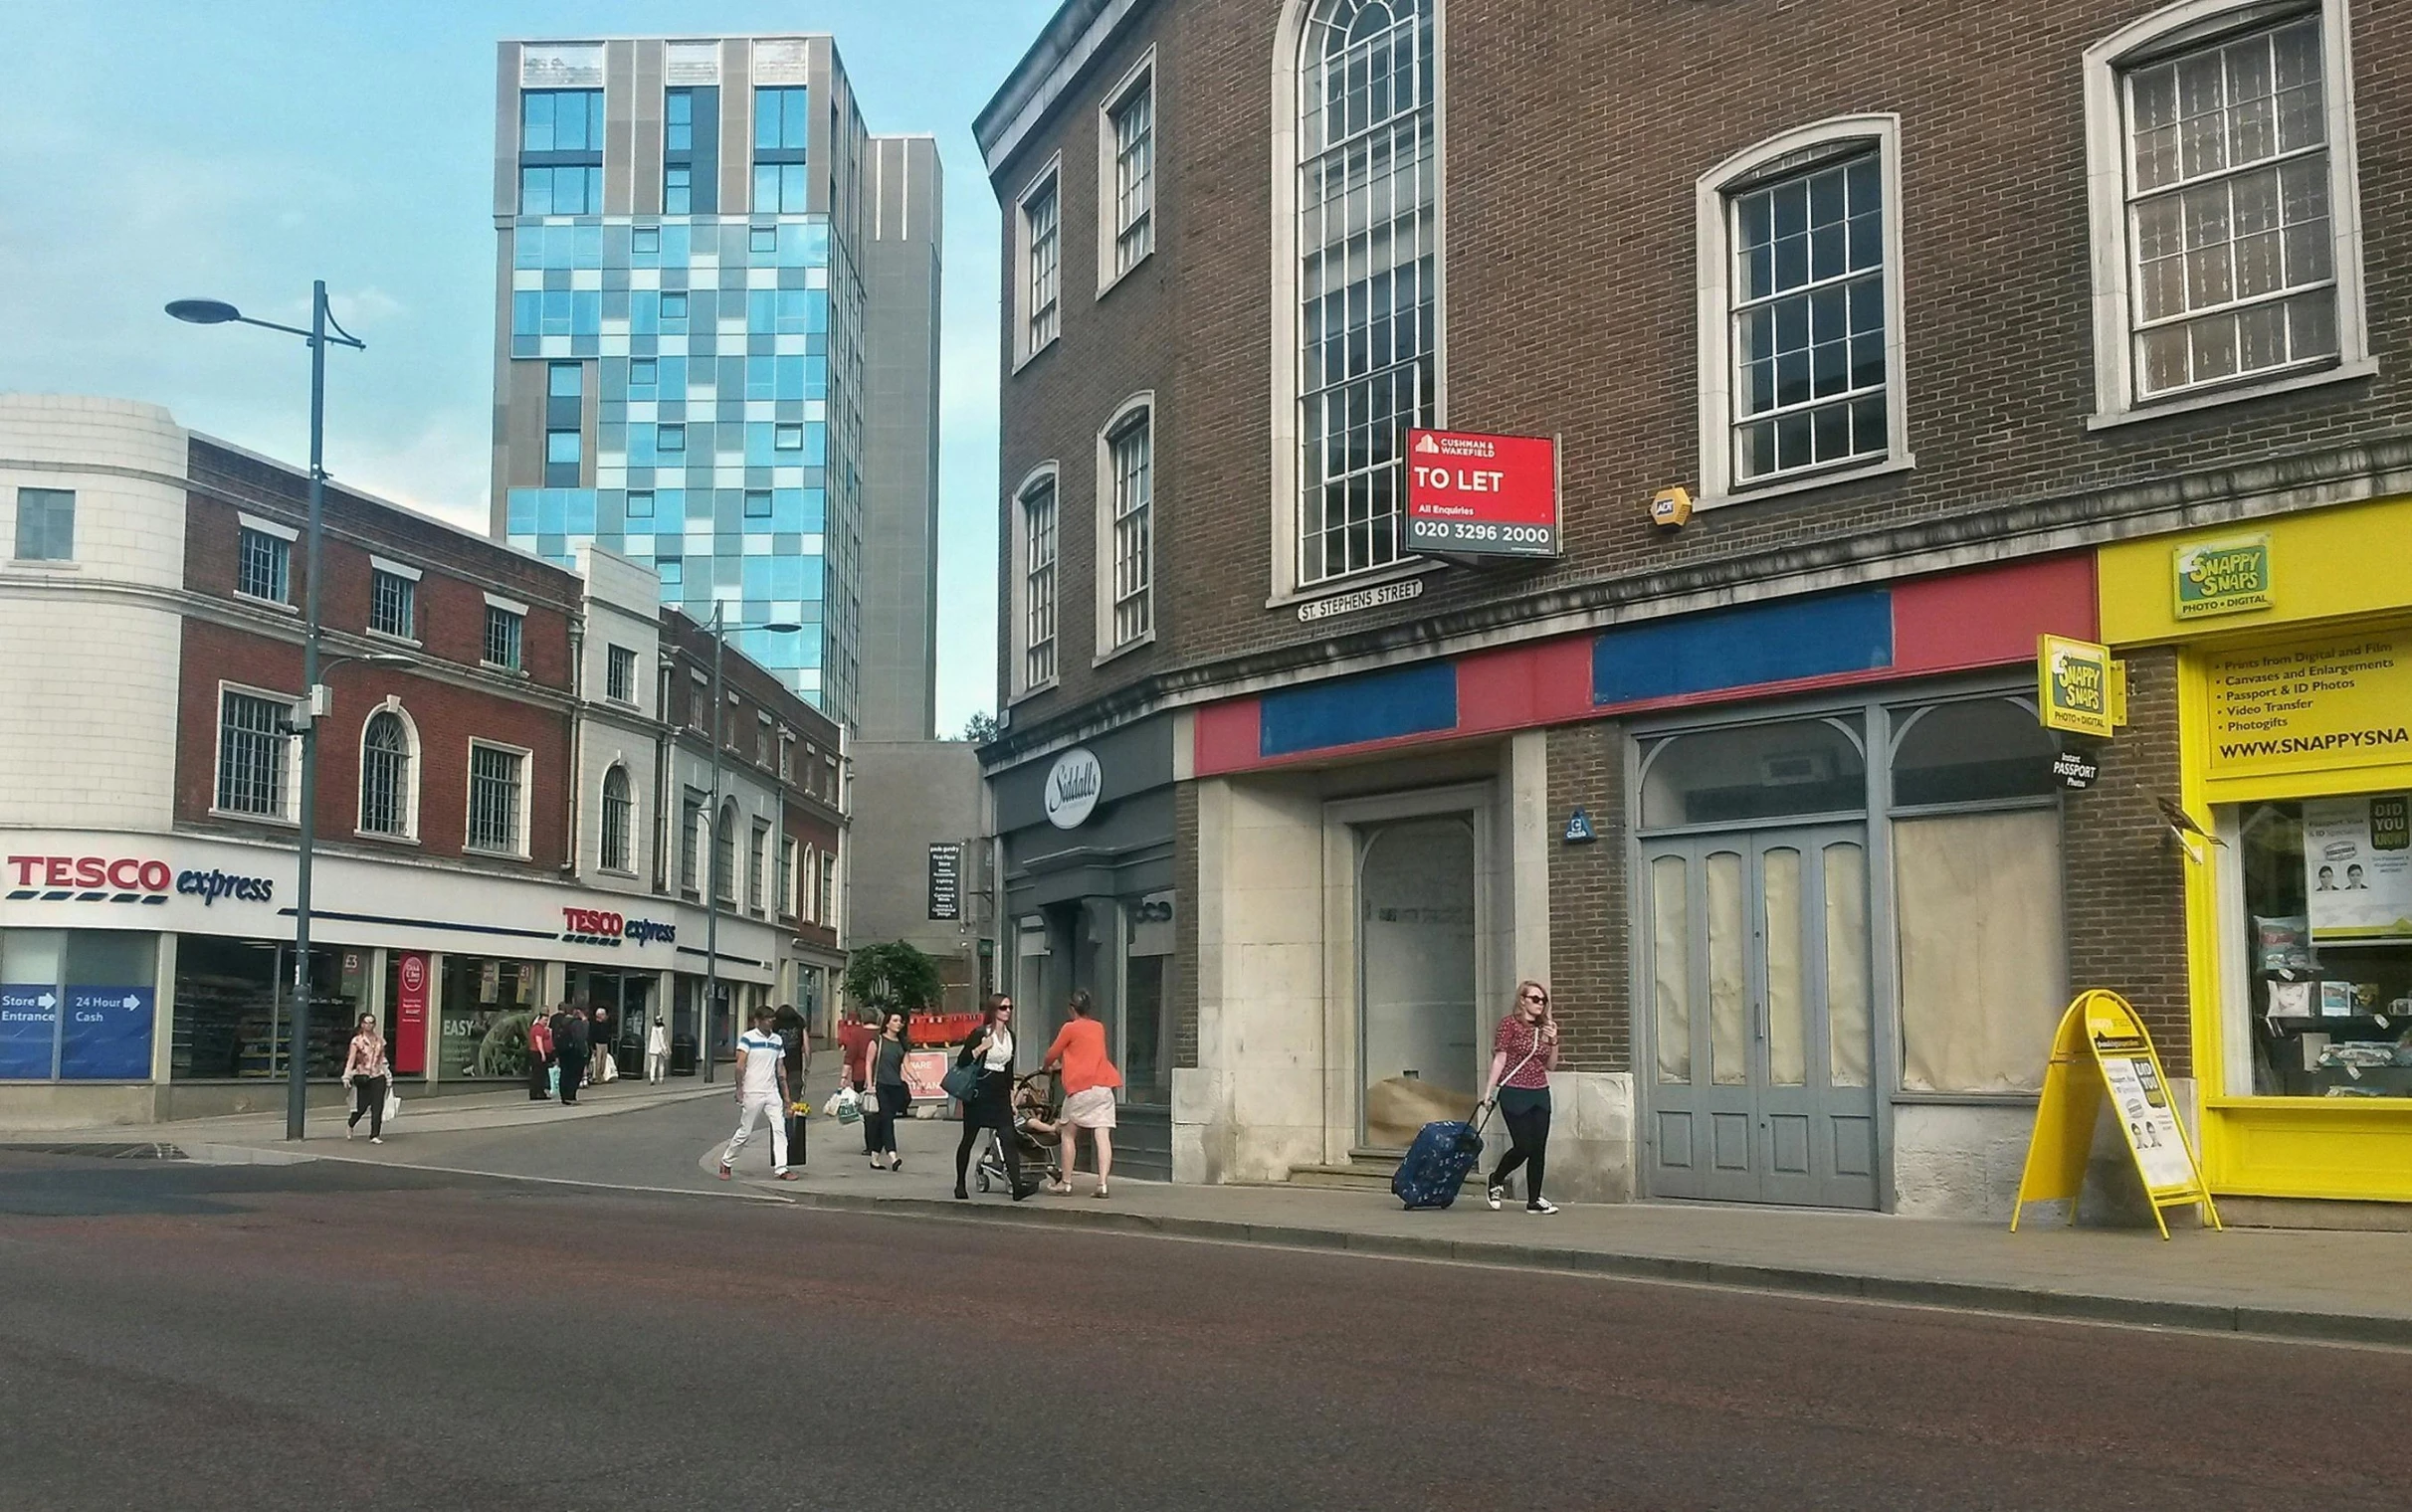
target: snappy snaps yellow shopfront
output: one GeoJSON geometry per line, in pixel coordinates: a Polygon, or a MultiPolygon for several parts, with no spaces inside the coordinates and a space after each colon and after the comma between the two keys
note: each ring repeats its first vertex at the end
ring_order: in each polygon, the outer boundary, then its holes
{"type": "Polygon", "coordinates": [[[2209,838],[2187,842],[2188,962],[2205,1176],[2218,1196],[2412,1203],[2412,498],[2336,506],[2235,526],[2127,541],[2098,555],[2102,636],[2116,652],[2161,645],[2177,652],[2181,806],[2209,838]]]}

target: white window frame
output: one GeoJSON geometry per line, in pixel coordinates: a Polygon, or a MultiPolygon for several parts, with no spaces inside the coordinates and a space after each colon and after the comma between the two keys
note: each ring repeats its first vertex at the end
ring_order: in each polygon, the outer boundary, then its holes
{"type": "Polygon", "coordinates": [[[1009,562],[1008,603],[1009,685],[1016,701],[1059,685],[1063,662],[1062,529],[1064,516],[1060,465],[1052,459],[1032,469],[1008,496],[1005,532],[1009,562]],[[1054,499],[1055,523],[1053,659],[1048,676],[1034,680],[1028,677],[1028,656],[1035,644],[1029,636],[1030,597],[1029,592],[1030,562],[1026,515],[1029,495],[1044,482],[1054,499]]]}
{"type": "MultiPolygon", "coordinates": [[[[1153,504],[1160,472],[1156,465],[1155,398],[1153,391],[1142,391],[1121,403],[1096,438],[1096,521],[1094,538],[1099,544],[1093,577],[1099,649],[1091,664],[1098,665],[1153,642],[1156,637],[1153,504]],[[1147,437],[1148,478],[1147,502],[1138,513],[1144,513],[1146,541],[1142,562],[1146,582],[1136,594],[1117,597],[1120,560],[1120,520],[1114,441],[1134,424],[1144,428],[1147,437]],[[1132,597],[1144,603],[1145,629],[1126,640],[1119,639],[1118,607],[1132,597]]],[[[1059,667],[1061,644],[1061,501],[1059,492],[1058,531],[1059,667]]]]}
{"type": "Polygon", "coordinates": [[[271,607],[291,613],[300,613],[294,601],[293,545],[299,540],[299,530],[275,520],[238,512],[237,562],[233,582],[233,595],[242,602],[271,607]],[[242,534],[246,530],[286,543],[282,597],[271,597],[250,593],[243,587],[242,534]]]}
{"type": "Polygon", "coordinates": [[[769,892],[767,873],[772,863],[771,838],[775,828],[770,821],[757,815],[749,823],[745,860],[745,909],[757,916],[766,916],[769,892]]]}
{"type": "Polygon", "coordinates": [[[1151,46],[1106,94],[1097,114],[1098,158],[1098,294],[1100,298],[1151,258],[1157,241],[1161,151],[1161,117],[1156,94],[1155,49],[1151,46]],[[1131,221],[1122,220],[1119,170],[1118,117],[1127,106],[1144,95],[1148,105],[1147,164],[1141,216],[1131,221]],[[1120,264],[1119,253],[1123,237],[1138,218],[1145,221],[1143,240],[1128,264],[1120,264]]]}
{"type": "Polygon", "coordinates": [[[679,813],[680,852],[679,870],[673,880],[681,895],[701,898],[707,889],[711,828],[710,795],[706,790],[683,786],[679,813]]]}
{"type": "Polygon", "coordinates": [[[798,848],[794,836],[782,833],[779,838],[777,866],[779,870],[776,911],[782,917],[793,919],[798,916],[796,892],[796,864],[798,848]]]}
{"type": "Polygon", "coordinates": [[[481,662],[488,668],[525,677],[525,637],[529,610],[526,604],[488,592],[484,596],[488,619],[481,622],[481,662]],[[487,658],[489,624],[492,613],[497,611],[514,617],[517,623],[513,647],[516,657],[515,662],[497,662],[487,658]]]}
{"type": "Polygon", "coordinates": [[[474,736],[469,741],[464,770],[463,849],[468,854],[527,859],[531,853],[530,820],[534,769],[531,749],[474,736]],[[514,849],[499,849],[475,844],[476,756],[481,749],[517,757],[519,763],[514,822],[514,849]]]}
{"type": "Polygon", "coordinates": [[[636,838],[639,833],[640,813],[637,791],[625,759],[616,756],[608,763],[598,784],[596,810],[598,818],[596,860],[598,870],[617,876],[635,877],[638,854],[636,838]],[[627,791],[627,823],[623,841],[627,852],[622,865],[611,863],[608,847],[610,798],[609,787],[611,777],[615,772],[619,774],[627,791]]]}
{"type": "MultiPolygon", "coordinates": [[[[1300,575],[1301,485],[1301,327],[1299,264],[1300,92],[1306,23],[1327,0],[1287,0],[1272,58],[1270,472],[1272,481],[1268,610],[1434,571],[1443,564],[1405,551],[1393,562],[1305,584],[1300,575]]],[[[1434,250],[1433,426],[1449,425],[1449,0],[1424,0],[1432,7],[1434,38],[1434,197],[1432,215],[1438,230],[1434,250]]]]}
{"type": "Polygon", "coordinates": [[[2111,427],[2369,376],[2380,368],[2368,345],[2348,0],[2310,0],[2299,6],[2232,0],[2179,0],[2098,41],[2083,57],[2091,226],[2096,407],[2087,428],[2111,427]],[[2338,349],[2336,356],[2149,399],[2138,398],[2132,334],[2132,255],[2128,233],[2126,113],[2121,86],[2125,65],[2141,54],[2178,49],[2194,35],[2207,42],[2232,22],[2240,29],[2275,24],[2294,15],[2316,15],[2320,24],[2338,349]]]}
{"type": "Polygon", "coordinates": [[[365,633],[372,637],[414,647],[420,646],[417,588],[423,578],[422,570],[416,567],[371,554],[370,617],[374,621],[377,575],[389,576],[407,583],[410,606],[410,634],[400,635],[379,629],[373,623],[365,628],[365,633]]]}
{"type": "Polygon", "coordinates": [[[286,734],[283,802],[278,813],[264,814],[221,807],[224,755],[225,697],[230,692],[265,700],[285,711],[282,717],[289,723],[296,695],[277,690],[223,679],[218,682],[212,726],[212,774],[209,813],[214,817],[253,823],[298,827],[300,812],[300,784],[301,738],[298,733],[286,734]]]}
{"type": "Polygon", "coordinates": [[[1063,292],[1063,184],[1061,151],[1052,155],[1015,198],[1013,277],[1011,307],[1014,319],[1014,368],[1016,372],[1061,340],[1064,309],[1063,292]],[[1052,325],[1042,340],[1033,337],[1040,312],[1033,287],[1034,230],[1032,213],[1034,205],[1044,196],[1052,194],[1055,206],[1052,325]]]}
{"type": "Polygon", "coordinates": [[[1696,509],[1774,498],[1914,468],[1909,444],[1905,312],[1900,116],[1891,112],[1837,116],[1786,130],[1743,149],[1701,176],[1696,185],[1698,404],[1700,488],[1696,509]],[[1854,141],[1870,142],[1878,152],[1884,208],[1883,218],[1886,338],[1887,452],[1882,456],[1774,476],[1760,483],[1736,483],[1733,461],[1735,363],[1732,324],[1732,218],[1729,200],[1739,181],[1795,156],[1854,141]]]}
{"type": "Polygon", "coordinates": [[[418,844],[423,746],[416,723],[398,697],[390,694],[363,717],[358,738],[357,775],[354,815],[357,838],[388,844],[418,844]],[[391,712],[398,720],[404,733],[405,763],[403,789],[396,799],[402,826],[398,832],[369,831],[358,822],[365,806],[368,750],[366,740],[370,724],[379,716],[391,712]]]}
{"type": "Polygon", "coordinates": [[[802,848],[798,886],[797,915],[801,921],[809,923],[818,922],[818,848],[808,845],[802,848]]]}
{"type": "Polygon", "coordinates": [[[836,927],[839,923],[837,906],[838,854],[834,851],[823,851],[820,856],[820,898],[822,913],[821,923],[827,927],[836,927]]]}
{"type": "Polygon", "coordinates": [[[638,674],[637,653],[635,648],[605,642],[605,701],[622,707],[634,709],[641,706],[641,679],[638,674]],[[611,678],[615,665],[623,657],[628,670],[626,695],[615,694],[611,690],[611,678]]]}

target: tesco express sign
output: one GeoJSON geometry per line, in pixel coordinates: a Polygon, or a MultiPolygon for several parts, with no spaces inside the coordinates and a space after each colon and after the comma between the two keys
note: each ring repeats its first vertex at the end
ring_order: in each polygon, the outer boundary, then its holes
{"type": "Polygon", "coordinates": [[[197,869],[176,870],[163,859],[135,856],[15,854],[7,857],[5,865],[14,873],[8,900],[100,901],[164,904],[172,894],[200,897],[207,907],[222,898],[258,902],[273,902],[274,884],[271,878],[197,869]]]}

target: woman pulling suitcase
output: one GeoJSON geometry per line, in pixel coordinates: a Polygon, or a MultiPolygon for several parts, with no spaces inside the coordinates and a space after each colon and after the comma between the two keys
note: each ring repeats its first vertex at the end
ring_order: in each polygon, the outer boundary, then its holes
{"type": "Polygon", "coordinates": [[[1558,1211],[1542,1194],[1551,1109],[1547,1075],[1558,1063],[1559,1043],[1547,990],[1535,980],[1518,983],[1516,1007],[1499,1023],[1483,1101],[1496,1100],[1508,1127],[1512,1145],[1486,1182],[1486,1199],[1493,1211],[1501,1210],[1508,1180],[1520,1166],[1526,1171],[1526,1211],[1546,1215],[1558,1211]]]}

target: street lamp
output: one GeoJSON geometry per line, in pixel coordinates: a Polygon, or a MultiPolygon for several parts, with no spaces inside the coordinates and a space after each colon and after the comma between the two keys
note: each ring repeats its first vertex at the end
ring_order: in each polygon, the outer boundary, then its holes
{"type": "Polygon", "coordinates": [[[325,349],[329,341],[363,351],[365,344],[342,329],[329,313],[325,282],[313,281],[311,324],[306,329],[245,316],[232,304],[214,299],[182,299],[170,302],[165,311],[174,318],[196,324],[245,323],[303,337],[310,349],[309,460],[302,697],[296,711],[302,746],[300,837],[298,843],[294,1023],[288,1060],[287,1139],[299,1141],[304,1137],[309,992],[309,937],[316,779],[314,725],[329,703],[319,679],[320,600],[320,552],[323,506],[323,436],[325,349]]]}
{"type": "Polygon", "coordinates": [[[707,854],[705,893],[706,919],[706,993],[700,1019],[699,1051],[704,1081],[714,1081],[712,1037],[718,1002],[716,933],[719,908],[722,753],[726,732],[722,662],[726,635],[730,630],[791,633],[802,630],[799,623],[778,621],[749,625],[727,625],[724,620],[724,604],[715,600],[708,629],[714,641],[710,699],[712,712],[707,736],[712,754],[710,806],[706,822],[707,854]]]}

